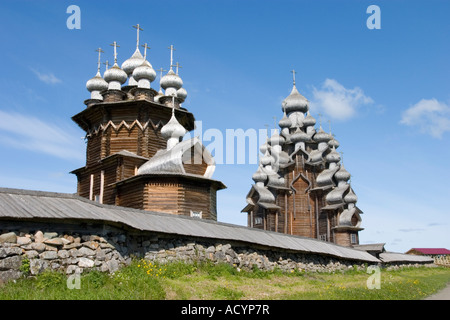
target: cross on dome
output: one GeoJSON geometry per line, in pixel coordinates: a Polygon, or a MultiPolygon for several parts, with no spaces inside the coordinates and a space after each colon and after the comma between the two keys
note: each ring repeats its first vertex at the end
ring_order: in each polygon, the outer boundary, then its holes
{"type": "Polygon", "coordinates": [[[175,51],[175,49],[173,45],[172,45],[169,47],[167,48],[170,49],[171,53],[170,58],[170,70],[172,70],[173,64],[173,51],[175,51]]]}
{"type": "Polygon", "coordinates": [[[98,52],[98,72],[100,72],[101,60],[101,53],[105,53],[104,52],[100,47],[96,50],[94,51],[98,52]]]}
{"type": "Polygon", "coordinates": [[[176,66],[176,73],[178,76],[178,69],[183,67],[177,62],[174,66],[176,66]]]}
{"type": "Polygon", "coordinates": [[[146,55],[147,49],[150,49],[150,46],[149,48],[147,43],[146,43],[143,45],[141,46],[144,47],[144,61],[146,59],[146,55]]]}
{"type": "Polygon", "coordinates": [[[136,29],[137,29],[137,39],[136,48],[140,47],[139,46],[139,31],[143,31],[143,30],[140,26],[140,24],[135,25],[137,26],[131,26],[136,29]]]}
{"type": "MultiPolygon", "coordinates": [[[[159,69],[155,71],[159,71],[160,73],[160,78],[161,80],[163,76],[163,72],[166,71],[168,71],[162,68],[159,69]]],[[[160,91],[161,89],[161,83],[160,85],[160,91]]]]}
{"type": "Polygon", "coordinates": [[[107,71],[109,66],[111,66],[111,65],[107,59],[103,64],[106,66],[105,69],[105,71],[107,71]]]}
{"type": "Polygon", "coordinates": [[[293,73],[293,84],[295,87],[296,82],[295,81],[295,74],[297,73],[294,69],[289,72],[293,73]]]}
{"type": "Polygon", "coordinates": [[[323,114],[322,113],[318,113],[319,123],[320,127],[322,127],[322,118],[323,114]]]}
{"type": "Polygon", "coordinates": [[[117,43],[115,40],[112,44],[109,45],[114,47],[114,62],[116,65],[117,61],[117,47],[120,47],[117,43]]]}

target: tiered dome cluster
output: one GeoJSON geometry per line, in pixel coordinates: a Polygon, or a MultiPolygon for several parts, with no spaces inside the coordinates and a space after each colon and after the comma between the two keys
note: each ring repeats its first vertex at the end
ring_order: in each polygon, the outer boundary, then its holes
{"type": "MultiPolygon", "coordinates": [[[[129,90],[134,87],[144,89],[151,89],[151,85],[157,77],[156,71],[153,68],[151,63],[147,60],[146,51],[148,47],[144,45],[145,51],[143,56],[139,48],[139,44],[137,44],[136,49],[130,58],[124,61],[120,67],[117,61],[117,45],[114,41],[114,64],[111,68],[107,68],[102,78],[100,71],[100,61],[96,75],[91,79],[87,81],[86,86],[87,90],[91,93],[91,99],[102,101],[103,97],[102,93],[108,90],[129,90]],[[127,82],[126,87],[121,87],[127,82]]],[[[183,87],[183,82],[181,78],[178,74],[178,63],[176,74],[172,68],[176,65],[173,65],[173,46],[171,46],[171,56],[170,67],[168,73],[160,78],[160,84],[159,93],[154,96],[154,102],[160,102],[160,97],[175,97],[178,103],[182,103],[186,100],[187,92],[183,87]]]]}
{"type": "MultiPolygon", "coordinates": [[[[320,172],[317,176],[316,181],[312,181],[311,188],[325,192],[326,206],[333,208],[341,207],[345,211],[341,214],[340,225],[351,225],[351,218],[355,211],[355,205],[357,198],[349,184],[350,174],[341,162],[340,154],[335,150],[339,147],[339,143],[331,134],[324,131],[321,126],[316,130],[316,120],[309,110],[309,101],[298,92],[294,82],[292,90],[282,103],[283,116],[278,124],[282,132],[277,131],[259,148],[262,154],[258,168],[251,178],[255,181],[255,186],[258,192],[263,188],[275,195],[278,189],[290,189],[294,187],[285,181],[284,176],[296,162],[296,155],[301,155],[303,166],[315,167],[315,172],[320,172]]],[[[271,202],[275,204],[275,196],[271,202]]]]}

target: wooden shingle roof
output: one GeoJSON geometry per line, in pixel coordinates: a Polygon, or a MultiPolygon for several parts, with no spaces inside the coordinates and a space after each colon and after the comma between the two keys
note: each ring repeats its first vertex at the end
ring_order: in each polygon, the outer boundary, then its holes
{"type": "MultiPolygon", "coordinates": [[[[261,245],[269,249],[283,249],[298,252],[316,254],[369,263],[378,263],[383,261],[376,258],[367,252],[337,245],[313,239],[279,233],[214,221],[181,216],[102,204],[71,194],[36,191],[17,189],[0,188],[0,220],[7,220],[11,219],[29,221],[47,219],[53,222],[75,221],[86,222],[102,222],[106,224],[120,224],[137,230],[167,234],[234,241],[245,243],[261,245]]],[[[400,258],[407,260],[422,261],[425,257],[402,254],[400,258]]]]}

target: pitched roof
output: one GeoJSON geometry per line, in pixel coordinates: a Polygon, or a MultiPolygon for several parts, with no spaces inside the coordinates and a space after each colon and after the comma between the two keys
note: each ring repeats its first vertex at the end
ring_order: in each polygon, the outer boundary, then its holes
{"type": "Polygon", "coordinates": [[[314,239],[261,230],[237,225],[207,220],[156,212],[152,212],[97,203],[73,194],[68,194],[0,188],[0,219],[18,219],[22,220],[47,219],[53,222],[74,221],[87,222],[92,221],[110,224],[119,224],[136,230],[196,237],[200,238],[217,239],[255,244],[274,249],[283,249],[298,252],[317,254],[351,260],[373,263],[379,263],[378,259],[366,252],[321,241],[314,239]]]}
{"type": "Polygon", "coordinates": [[[385,243],[376,243],[372,244],[367,244],[353,245],[352,247],[357,250],[368,251],[373,251],[381,253],[381,252],[385,251],[384,247],[385,243]]]}
{"type": "Polygon", "coordinates": [[[203,146],[198,137],[194,137],[194,138],[181,141],[170,149],[159,149],[156,154],[140,167],[138,171],[138,175],[144,174],[165,173],[172,173],[185,174],[186,172],[184,167],[184,163],[191,163],[196,164],[196,161],[200,160],[200,165],[202,160],[206,162],[208,166],[204,175],[207,178],[211,178],[215,168],[215,162],[209,151],[203,146]],[[200,155],[201,159],[196,159],[196,157],[191,158],[191,154],[185,155],[186,151],[193,149],[200,155]]]}
{"type": "Polygon", "coordinates": [[[295,252],[324,255],[338,258],[370,263],[389,262],[433,262],[431,258],[427,257],[385,252],[380,254],[380,260],[366,252],[314,239],[268,231],[215,221],[141,210],[97,203],[73,194],[58,193],[18,189],[0,188],[0,220],[12,219],[17,220],[31,221],[35,219],[48,221],[54,223],[67,221],[94,222],[101,222],[114,225],[119,224],[136,230],[211,239],[216,239],[255,244],[274,249],[283,249],[295,252]]]}
{"type": "Polygon", "coordinates": [[[450,255],[450,250],[443,248],[412,248],[405,253],[410,254],[414,254],[414,250],[415,251],[422,254],[428,255],[450,255]]]}
{"type": "Polygon", "coordinates": [[[424,256],[412,255],[399,253],[391,252],[383,252],[379,254],[379,258],[384,262],[388,263],[399,262],[421,263],[425,262],[429,263],[433,263],[434,260],[432,258],[424,256]]]}

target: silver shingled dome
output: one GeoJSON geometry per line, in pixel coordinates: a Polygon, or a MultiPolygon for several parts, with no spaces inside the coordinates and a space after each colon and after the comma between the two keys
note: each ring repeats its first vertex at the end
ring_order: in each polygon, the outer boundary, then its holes
{"type": "Polygon", "coordinates": [[[252,179],[256,182],[264,182],[266,181],[268,177],[266,173],[263,172],[261,166],[259,166],[256,172],[252,175],[252,179]]]}
{"type": "Polygon", "coordinates": [[[297,128],[297,130],[292,134],[290,138],[293,143],[302,142],[306,142],[309,140],[309,136],[299,128],[297,128]]]}
{"type": "Polygon", "coordinates": [[[350,190],[344,198],[344,201],[347,203],[356,203],[358,199],[355,193],[354,193],[352,188],[350,188],[350,190]]]}
{"type": "Polygon", "coordinates": [[[331,152],[327,154],[325,158],[328,163],[332,162],[336,163],[340,161],[341,159],[340,154],[333,148],[331,152]]]}
{"type": "Polygon", "coordinates": [[[131,76],[134,70],[134,69],[138,67],[143,63],[144,59],[138,48],[136,48],[136,50],[131,57],[123,62],[121,68],[126,72],[127,76],[131,76]]]}
{"type": "Polygon", "coordinates": [[[347,181],[349,180],[351,176],[349,172],[345,169],[343,164],[341,164],[340,169],[336,172],[334,176],[337,181],[347,181]]]}
{"type": "Polygon", "coordinates": [[[181,78],[171,69],[170,69],[168,73],[161,78],[160,84],[163,89],[171,88],[175,88],[177,90],[181,88],[183,84],[183,82],[181,78]]]}
{"type": "Polygon", "coordinates": [[[127,79],[127,75],[125,71],[123,70],[115,63],[111,68],[105,71],[104,76],[105,81],[109,83],[109,82],[114,81],[120,82],[121,84],[125,83],[127,79]]]}
{"type": "Polygon", "coordinates": [[[314,117],[313,118],[310,112],[308,112],[308,114],[303,120],[303,124],[305,127],[314,126],[316,123],[316,121],[314,117]]]}
{"type": "Polygon", "coordinates": [[[285,98],[282,105],[287,114],[291,113],[289,112],[299,111],[304,113],[308,111],[309,107],[308,106],[308,101],[304,96],[299,93],[295,85],[294,85],[292,90],[289,96],[285,98]]]}
{"type": "Polygon", "coordinates": [[[313,136],[314,141],[319,142],[327,142],[333,138],[320,127],[319,131],[313,136]]]}
{"type": "Polygon", "coordinates": [[[137,81],[141,80],[142,79],[146,79],[150,81],[150,82],[154,81],[156,77],[156,73],[149,62],[147,60],[143,60],[143,62],[139,66],[135,68],[132,74],[133,78],[137,81]]]}
{"type": "Polygon", "coordinates": [[[92,78],[86,82],[86,87],[89,92],[96,91],[102,91],[107,89],[108,88],[108,84],[101,76],[99,70],[96,75],[92,78]]]}
{"type": "Polygon", "coordinates": [[[183,87],[179,89],[178,89],[176,93],[178,98],[183,102],[186,100],[187,96],[187,92],[183,87]]]}
{"type": "Polygon", "coordinates": [[[182,137],[186,134],[186,130],[178,121],[175,116],[175,112],[172,112],[172,114],[171,118],[168,123],[161,128],[161,135],[167,140],[171,138],[178,138],[182,137]]]}

